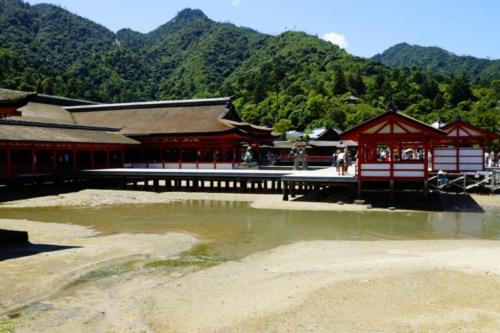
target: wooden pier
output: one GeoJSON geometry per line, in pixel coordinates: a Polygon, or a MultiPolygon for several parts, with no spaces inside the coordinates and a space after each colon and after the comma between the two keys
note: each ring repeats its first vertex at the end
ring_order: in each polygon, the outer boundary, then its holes
{"type": "MultiPolygon", "coordinates": [[[[352,199],[362,198],[364,192],[386,192],[393,198],[394,192],[411,189],[423,193],[426,198],[428,190],[464,193],[480,188],[494,193],[500,189],[500,169],[484,171],[441,175],[431,174],[423,186],[418,187],[418,182],[407,184],[401,184],[404,188],[394,189],[394,183],[388,185],[371,183],[377,186],[369,186],[361,190],[361,181],[355,174],[355,167],[351,166],[346,175],[339,175],[333,167],[315,170],[273,170],[251,169],[163,169],[129,168],[74,170],[59,174],[29,174],[18,176],[16,185],[38,186],[45,184],[65,184],[74,185],[78,188],[120,188],[130,190],[146,190],[160,192],[173,191],[202,192],[251,193],[281,193],[285,201],[300,195],[308,195],[310,199],[318,201],[329,197],[337,192],[352,193],[352,199]]],[[[362,185],[370,185],[365,180],[362,185]]]]}
{"type": "Polygon", "coordinates": [[[288,200],[289,196],[294,197],[298,194],[303,194],[314,191],[319,192],[327,186],[337,185],[342,186],[352,186],[358,182],[354,174],[339,176],[334,168],[329,168],[311,171],[273,170],[241,169],[226,170],[166,169],[133,169],[121,168],[119,169],[84,170],[78,171],[78,176],[96,184],[110,181],[114,184],[120,184],[125,188],[136,188],[140,185],[145,188],[160,192],[165,191],[198,191],[235,192],[246,193],[250,192],[269,193],[283,193],[283,199],[288,200]]]}

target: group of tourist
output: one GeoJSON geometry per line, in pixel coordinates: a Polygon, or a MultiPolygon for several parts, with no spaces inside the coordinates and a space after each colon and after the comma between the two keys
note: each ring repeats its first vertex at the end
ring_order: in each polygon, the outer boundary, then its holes
{"type": "Polygon", "coordinates": [[[485,151],[484,156],[484,160],[485,166],[490,168],[495,167],[500,167],[500,152],[494,153],[496,152],[492,150],[489,152],[485,151]]]}
{"type": "Polygon", "coordinates": [[[344,148],[343,150],[339,150],[339,149],[333,152],[332,157],[332,167],[336,167],[337,173],[340,175],[344,175],[348,173],[348,168],[350,160],[350,156],[348,148],[344,148]]]}
{"type": "MultiPolygon", "coordinates": [[[[396,161],[420,160],[424,160],[424,154],[422,150],[420,149],[407,149],[401,152],[401,156],[396,152],[394,153],[393,160],[396,161]]],[[[386,149],[377,149],[377,161],[381,161],[385,162],[390,160],[390,150],[386,148],[386,149]]]]}

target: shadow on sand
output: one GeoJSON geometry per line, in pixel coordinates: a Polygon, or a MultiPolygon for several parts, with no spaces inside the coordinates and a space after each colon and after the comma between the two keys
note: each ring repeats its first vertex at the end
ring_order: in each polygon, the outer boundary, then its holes
{"type": "Polygon", "coordinates": [[[69,249],[76,248],[80,248],[77,246],[66,246],[46,244],[34,244],[27,242],[29,243],[23,244],[12,245],[4,246],[0,246],[0,261],[19,258],[33,255],[41,253],[51,252],[69,249]]]}
{"type": "Polygon", "coordinates": [[[16,188],[0,187],[0,203],[5,202],[32,198],[45,196],[52,195],[56,195],[68,193],[78,191],[84,189],[82,186],[72,185],[63,185],[55,186],[52,184],[44,184],[46,185],[30,186],[21,186],[16,188]]]}
{"type": "MultiPolygon", "coordinates": [[[[484,209],[475,201],[473,197],[468,194],[457,194],[432,192],[426,199],[422,193],[409,191],[407,192],[397,192],[392,200],[388,192],[373,192],[363,194],[363,198],[364,204],[371,205],[372,208],[412,210],[423,211],[446,212],[462,212],[485,213],[484,209]]],[[[319,201],[337,203],[339,202],[351,204],[355,202],[351,191],[345,190],[340,190],[333,193],[329,193],[325,198],[325,196],[319,201]]],[[[294,200],[301,201],[317,201],[318,197],[313,194],[309,194],[304,196],[299,196],[294,200]]]]}

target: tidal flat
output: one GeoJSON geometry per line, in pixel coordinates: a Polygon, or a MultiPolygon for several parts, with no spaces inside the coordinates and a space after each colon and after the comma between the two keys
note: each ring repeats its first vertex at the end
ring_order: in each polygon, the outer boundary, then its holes
{"type": "Polygon", "coordinates": [[[347,208],[340,211],[313,209],[253,209],[258,200],[273,202],[274,198],[241,197],[211,193],[209,201],[200,193],[173,194],[166,200],[146,204],[140,192],[89,191],[55,197],[43,197],[2,205],[0,209],[0,228],[29,231],[32,248],[4,253],[0,265],[0,332],[238,332],[342,331],[419,332],[492,332],[500,329],[500,302],[495,295],[500,293],[500,212],[497,198],[483,197],[484,211],[479,213],[385,211],[347,208]],[[71,205],[78,197],[82,198],[79,205],[71,205]],[[36,206],[35,202],[52,204],[36,206]]]}

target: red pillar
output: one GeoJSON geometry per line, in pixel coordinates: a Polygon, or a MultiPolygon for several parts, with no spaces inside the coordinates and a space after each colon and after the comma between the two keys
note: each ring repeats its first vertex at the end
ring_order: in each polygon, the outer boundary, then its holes
{"type": "Polygon", "coordinates": [[[75,169],[77,168],[77,150],[74,148],[72,148],[72,168],[75,169]]]}
{"type": "Polygon", "coordinates": [[[178,159],[179,169],[183,168],[182,167],[182,158],[183,146],[181,145],[180,144],[179,149],[178,159]]]}
{"type": "Polygon", "coordinates": [[[424,144],[424,176],[426,180],[428,177],[428,159],[429,153],[428,155],[429,148],[429,144],[430,143],[426,142],[424,144]]]}
{"type": "Polygon", "coordinates": [[[90,168],[93,169],[95,164],[94,154],[94,150],[90,150],[90,154],[91,162],[90,168]]]}
{"type": "Polygon", "coordinates": [[[57,170],[57,153],[55,149],[53,149],[53,153],[52,155],[53,161],[52,161],[53,163],[52,168],[54,172],[57,170]]]}
{"type": "Polygon", "coordinates": [[[36,170],[36,153],[34,149],[31,149],[31,172],[35,172],[36,170]]]}
{"type": "Polygon", "coordinates": [[[390,164],[390,178],[394,178],[394,145],[392,142],[389,147],[390,149],[390,154],[388,159],[390,164]]]}
{"type": "Polygon", "coordinates": [[[106,168],[110,168],[110,152],[108,148],[106,151],[106,168]]]}
{"type": "Polygon", "coordinates": [[[162,166],[162,168],[165,168],[164,153],[164,146],[162,143],[160,146],[160,162],[162,166]]]}
{"type": "Polygon", "coordinates": [[[13,169],[12,165],[11,150],[9,149],[8,148],[6,152],[7,154],[7,172],[10,179],[13,175],[13,169]]]}

